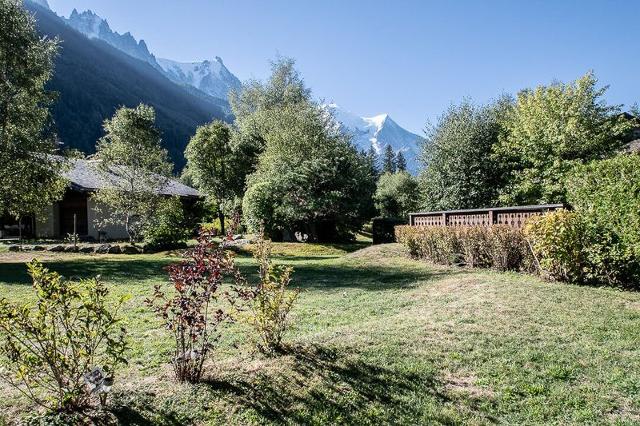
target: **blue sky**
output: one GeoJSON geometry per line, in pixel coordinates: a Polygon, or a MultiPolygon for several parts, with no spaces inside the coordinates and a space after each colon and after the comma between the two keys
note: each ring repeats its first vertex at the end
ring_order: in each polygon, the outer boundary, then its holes
{"type": "Polygon", "coordinates": [[[559,80],[572,80],[592,69],[602,83],[610,85],[607,101],[629,105],[640,101],[638,78],[640,66],[638,17],[640,13],[640,1],[460,1],[399,0],[395,1],[325,0],[321,1],[197,0],[49,0],[52,10],[67,16],[74,7],[80,10],[90,9],[107,19],[114,30],[121,32],[129,31],[138,39],[143,38],[155,55],[185,62],[221,56],[227,67],[241,79],[267,77],[269,70],[269,61],[278,54],[294,57],[306,81],[317,97],[332,101],[357,114],[367,116],[387,112],[401,125],[414,132],[421,132],[427,120],[434,121],[448,105],[468,96],[478,102],[485,102],[504,92],[515,93],[520,89],[559,80]]]}

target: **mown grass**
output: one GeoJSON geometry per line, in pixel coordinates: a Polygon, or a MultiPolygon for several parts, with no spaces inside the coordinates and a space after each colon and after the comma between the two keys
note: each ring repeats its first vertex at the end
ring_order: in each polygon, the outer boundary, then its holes
{"type": "MultiPolygon", "coordinates": [[[[173,381],[168,361],[171,348],[169,338],[142,302],[155,283],[167,283],[163,267],[176,258],[166,254],[126,257],[66,256],[48,258],[47,266],[68,276],[102,275],[115,295],[132,294],[125,310],[133,346],[130,365],[121,372],[110,406],[111,418],[125,424],[337,424],[494,424],[593,423],[640,424],[640,293],[541,282],[533,276],[437,267],[408,259],[397,244],[365,248],[360,244],[341,246],[279,244],[273,249],[277,260],[295,266],[293,285],[303,289],[293,313],[294,325],[287,337],[288,349],[273,359],[254,353],[246,338],[248,330],[242,323],[229,327],[207,370],[206,382],[199,385],[179,385],[173,381]]],[[[8,253],[0,256],[0,294],[18,302],[32,297],[22,258],[8,253]]],[[[5,386],[0,392],[0,408],[9,422],[29,412],[28,404],[5,386]]],[[[238,263],[247,275],[254,276],[255,265],[248,249],[237,254],[238,263]]]]}

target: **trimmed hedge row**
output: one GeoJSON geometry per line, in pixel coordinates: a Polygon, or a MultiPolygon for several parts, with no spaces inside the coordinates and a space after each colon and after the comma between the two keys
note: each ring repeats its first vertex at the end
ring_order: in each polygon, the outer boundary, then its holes
{"type": "Polygon", "coordinates": [[[411,257],[427,260],[437,264],[452,265],[465,265],[470,267],[491,268],[502,271],[525,271],[530,272],[535,270],[535,262],[523,231],[502,225],[496,225],[489,227],[470,226],[466,227],[450,227],[428,226],[424,227],[404,226],[395,227],[396,240],[408,247],[411,257]]]}
{"type": "Polygon", "coordinates": [[[595,222],[589,212],[560,210],[529,219],[525,228],[525,233],[539,263],[541,275],[551,279],[580,284],[606,285],[618,287],[638,288],[640,281],[640,259],[633,245],[629,243],[607,223],[601,224],[595,222]]]}

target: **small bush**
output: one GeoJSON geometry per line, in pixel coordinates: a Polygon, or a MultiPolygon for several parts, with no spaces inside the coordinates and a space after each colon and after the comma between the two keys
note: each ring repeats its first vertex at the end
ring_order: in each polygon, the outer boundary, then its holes
{"type": "Polygon", "coordinates": [[[528,246],[521,230],[501,225],[495,225],[490,227],[450,227],[430,226],[424,227],[402,226],[396,227],[396,235],[397,241],[405,245],[412,257],[423,259],[439,264],[451,265],[458,264],[471,267],[492,268],[499,270],[531,270],[531,258],[528,246]]]}
{"type": "Polygon", "coordinates": [[[586,235],[584,226],[577,213],[564,210],[560,210],[542,215],[530,218],[525,227],[525,233],[530,243],[542,273],[553,279],[572,282],[585,281],[587,270],[587,262],[585,257],[586,235]]]}
{"type": "Polygon", "coordinates": [[[144,235],[145,251],[154,251],[171,249],[184,245],[185,241],[190,237],[190,230],[185,218],[184,209],[181,200],[177,197],[172,197],[162,201],[157,212],[149,221],[145,226],[144,235]]]}
{"type": "Polygon", "coordinates": [[[108,288],[97,278],[72,283],[54,272],[50,272],[34,259],[28,266],[37,300],[35,305],[12,305],[4,299],[0,300],[0,335],[2,342],[0,349],[0,377],[17,389],[36,404],[53,411],[72,413],[89,406],[93,397],[98,396],[103,404],[117,367],[127,362],[124,356],[127,349],[126,332],[118,315],[118,311],[125,299],[121,299],[113,308],[108,304],[108,288]]]}
{"type": "Polygon", "coordinates": [[[218,328],[222,323],[233,320],[230,314],[235,301],[230,292],[222,292],[221,287],[224,277],[233,277],[236,283],[243,282],[234,265],[233,259],[219,246],[213,240],[212,235],[204,232],[199,236],[197,245],[185,254],[184,260],[167,268],[173,288],[173,294],[167,297],[159,285],[155,286],[153,296],[145,301],[162,320],[166,328],[172,332],[175,344],[172,362],[176,379],[182,382],[196,383],[200,381],[204,363],[219,338],[218,328]],[[226,310],[222,304],[225,299],[228,303],[226,310]]]}
{"type": "Polygon", "coordinates": [[[257,335],[257,348],[264,353],[270,353],[281,348],[282,339],[289,323],[288,316],[299,293],[298,288],[292,291],[288,289],[293,268],[273,265],[271,261],[271,242],[261,237],[256,244],[254,255],[259,265],[260,282],[253,295],[250,305],[250,312],[248,318],[249,323],[254,327],[257,335]]]}
{"type": "MultiPolygon", "coordinates": [[[[222,229],[220,219],[216,217],[212,222],[208,223],[202,225],[201,229],[215,236],[222,236],[222,229]]],[[[224,220],[225,224],[225,230],[230,230],[233,226],[232,220],[228,218],[224,220]]]]}

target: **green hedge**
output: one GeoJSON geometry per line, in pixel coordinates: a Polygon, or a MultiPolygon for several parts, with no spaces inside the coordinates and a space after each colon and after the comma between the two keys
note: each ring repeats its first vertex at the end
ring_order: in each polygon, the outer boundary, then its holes
{"type": "Polygon", "coordinates": [[[470,267],[491,268],[503,271],[534,271],[534,264],[530,249],[522,231],[502,225],[496,225],[489,227],[441,227],[437,226],[427,227],[396,226],[396,240],[407,247],[411,256],[444,265],[465,265],[470,267]]]}
{"type": "Polygon", "coordinates": [[[640,276],[640,259],[631,246],[611,227],[594,221],[593,212],[582,210],[572,211],[561,210],[538,217],[531,218],[528,222],[525,231],[536,257],[542,274],[553,279],[580,284],[607,285],[621,287],[638,288],[640,276]]]}

